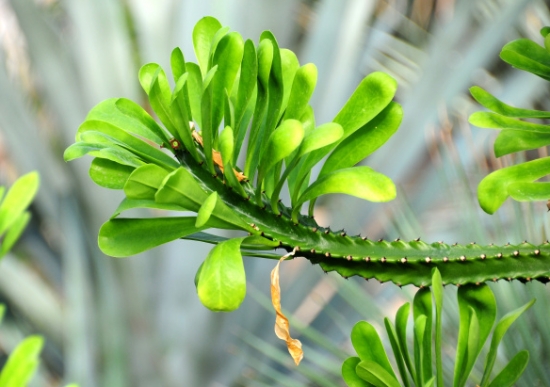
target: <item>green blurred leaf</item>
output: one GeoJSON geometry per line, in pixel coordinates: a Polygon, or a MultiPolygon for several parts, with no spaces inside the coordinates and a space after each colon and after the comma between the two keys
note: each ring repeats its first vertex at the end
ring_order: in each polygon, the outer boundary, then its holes
{"type": "Polygon", "coordinates": [[[100,186],[111,189],[115,189],[119,190],[123,188],[128,178],[134,170],[136,168],[129,166],[120,164],[104,158],[95,158],[91,163],[89,171],[89,175],[94,182],[100,186]]]}
{"type": "Polygon", "coordinates": [[[200,208],[198,212],[196,221],[195,226],[199,228],[205,225],[209,219],[213,212],[217,202],[218,196],[217,192],[212,192],[208,197],[203,203],[200,208]]]}
{"type": "Polygon", "coordinates": [[[543,79],[550,80],[550,53],[535,42],[528,39],[518,39],[507,44],[503,47],[500,56],[504,61],[519,69],[530,72],[543,78],[543,79]]]}
{"type": "Polygon", "coordinates": [[[504,116],[519,118],[550,118],[550,112],[544,111],[524,109],[513,107],[501,101],[480,87],[478,86],[474,86],[469,89],[471,94],[477,102],[486,108],[504,116]]]}
{"type": "Polygon", "coordinates": [[[99,231],[98,244],[103,253],[110,256],[117,257],[126,257],[134,255],[194,233],[208,227],[200,228],[195,227],[196,217],[161,217],[159,218],[120,218],[112,219],[103,224],[99,231]]]}
{"type": "Polygon", "coordinates": [[[234,238],[216,245],[210,252],[201,267],[198,277],[197,291],[199,298],[205,307],[213,311],[221,311],[226,312],[236,310],[240,305],[244,299],[246,294],[246,278],[241,254],[240,250],[240,246],[244,238],[234,238]]]}
{"type": "Polygon", "coordinates": [[[351,338],[352,344],[355,350],[362,362],[369,361],[376,363],[395,379],[396,377],[379,336],[374,327],[366,321],[360,321],[354,325],[351,334],[351,338]]]}
{"type": "Polygon", "coordinates": [[[523,121],[513,118],[507,117],[491,112],[474,112],[469,118],[469,122],[472,124],[482,128],[499,129],[518,129],[533,132],[550,134],[550,126],[523,121]]]}
{"type": "Polygon", "coordinates": [[[367,360],[363,360],[357,365],[356,370],[357,374],[363,379],[377,387],[400,387],[400,385],[392,371],[388,372],[386,368],[382,365],[374,361],[367,360]]]}
{"type": "Polygon", "coordinates": [[[489,387],[509,387],[514,385],[524,371],[529,361],[529,351],[523,350],[516,354],[510,361],[506,366],[495,378],[489,385],[489,387]]]}
{"type": "Polygon", "coordinates": [[[361,362],[361,359],[357,357],[349,357],[343,362],[342,367],[342,376],[348,387],[369,387],[373,386],[373,385],[362,379],[357,375],[356,369],[357,365],[361,362]]]}
{"type": "Polygon", "coordinates": [[[457,296],[459,307],[460,321],[456,357],[454,377],[454,387],[460,387],[464,386],[476,360],[494,324],[496,316],[496,302],[493,294],[489,287],[485,284],[475,285],[463,285],[458,289],[457,296]],[[478,338],[475,342],[475,347],[472,347],[470,335],[470,330],[472,326],[472,315],[474,315],[478,325],[478,338]]]}
{"type": "Polygon", "coordinates": [[[22,213],[24,213],[36,195],[39,185],[39,176],[37,172],[30,172],[18,178],[9,189],[4,199],[0,205],[0,236],[4,234],[12,225],[17,222],[22,213]]]}
{"type": "Polygon", "coordinates": [[[26,386],[31,379],[39,365],[39,356],[44,344],[44,339],[40,336],[33,335],[26,338],[21,342],[18,345],[10,355],[0,374],[0,387],[21,387],[26,386]]]}
{"type": "Polygon", "coordinates": [[[512,184],[519,184],[530,183],[544,176],[550,174],[550,157],[543,158],[504,168],[491,173],[482,180],[478,186],[478,198],[480,205],[485,212],[492,214],[500,207],[509,196],[508,187],[512,184]]]}
{"type": "Polygon", "coordinates": [[[30,212],[26,211],[20,214],[15,220],[7,231],[2,242],[0,250],[0,258],[4,256],[13,246],[19,238],[26,227],[30,220],[31,216],[30,212]]]}
{"type": "Polygon", "coordinates": [[[148,164],[135,169],[128,178],[124,187],[124,193],[128,199],[137,200],[153,200],[157,191],[165,178],[169,173],[168,171],[154,164],[148,164]]]}
{"type": "Polygon", "coordinates": [[[539,182],[533,183],[521,182],[519,183],[513,183],[507,186],[508,193],[514,200],[521,201],[529,201],[546,200],[550,199],[550,183],[546,182],[539,182]]]}
{"type": "Polygon", "coordinates": [[[500,132],[495,141],[494,148],[495,156],[498,157],[508,154],[521,151],[534,149],[549,145],[550,143],[550,133],[544,133],[520,130],[509,129],[505,129],[500,132]]]}
{"type": "Polygon", "coordinates": [[[371,154],[386,142],[397,130],[402,120],[403,114],[401,106],[394,102],[390,102],[388,106],[374,118],[362,127],[349,136],[338,145],[330,155],[324,165],[319,175],[322,176],[333,171],[354,166],[360,161],[371,154]]]}
{"type": "Polygon", "coordinates": [[[489,379],[491,375],[497,355],[498,347],[502,339],[510,326],[514,323],[516,319],[534,304],[535,298],[528,303],[517,309],[508,313],[500,319],[495,328],[493,333],[489,352],[486,359],[483,377],[480,386],[485,387],[489,384],[489,379]]]}
{"type": "Polygon", "coordinates": [[[212,17],[208,16],[198,21],[193,30],[193,44],[196,57],[199,63],[199,64],[203,78],[208,71],[211,48],[212,41],[217,31],[223,27],[218,20],[212,17]]]}

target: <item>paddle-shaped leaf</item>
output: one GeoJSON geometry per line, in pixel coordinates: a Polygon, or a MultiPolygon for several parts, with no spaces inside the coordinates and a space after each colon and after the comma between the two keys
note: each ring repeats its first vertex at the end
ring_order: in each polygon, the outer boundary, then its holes
{"type": "Polygon", "coordinates": [[[298,157],[301,157],[311,152],[337,142],[343,135],[343,129],[339,124],[333,123],[326,123],[310,131],[305,136],[298,152],[298,157]]]}
{"type": "Polygon", "coordinates": [[[0,205],[0,236],[4,234],[17,220],[29,205],[35,196],[39,185],[39,176],[37,172],[31,172],[22,176],[16,180],[8,191],[4,199],[0,205]]]}
{"type": "Polygon", "coordinates": [[[497,355],[498,346],[508,329],[516,319],[534,304],[535,298],[528,303],[513,311],[508,313],[500,319],[495,328],[493,333],[489,352],[487,355],[483,377],[480,386],[485,387],[489,384],[489,379],[491,375],[497,355]]]}
{"type": "Polygon", "coordinates": [[[530,72],[543,78],[543,79],[550,80],[550,53],[535,42],[528,39],[519,39],[506,44],[503,48],[499,56],[506,62],[519,69],[530,72]]]}
{"type": "Polygon", "coordinates": [[[369,387],[374,386],[370,383],[369,383],[358,376],[356,370],[357,365],[362,361],[359,357],[351,357],[346,359],[342,365],[342,376],[348,387],[369,387]]]}
{"type": "Polygon", "coordinates": [[[196,122],[199,128],[202,128],[201,113],[201,101],[203,89],[203,82],[200,68],[197,64],[190,62],[186,63],[186,67],[188,75],[187,86],[191,115],[192,120],[196,122]]]}
{"type": "Polygon", "coordinates": [[[545,133],[550,133],[550,126],[523,121],[513,118],[507,117],[491,112],[475,112],[469,118],[469,122],[472,124],[482,128],[501,129],[518,129],[532,132],[545,133]]]}
{"type": "Polygon", "coordinates": [[[212,192],[204,202],[201,206],[197,214],[197,217],[195,225],[198,229],[206,224],[213,212],[215,207],[218,200],[218,196],[217,192],[212,192]]]}
{"type": "Polygon", "coordinates": [[[518,183],[513,183],[508,186],[508,192],[511,197],[515,200],[520,201],[527,201],[548,200],[550,197],[550,183],[546,182],[541,182],[531,183],[522,182],[518,183]]]}
{"type": "Polygon", "coordinates": [[[154,200],[156,192],[162,184],[164,179],[169,173],[164,169],[154,164],[147,164],[134,170],[128,178],[124,187],[124,193],[128,199],[137,200],[154,200]]]}
{"type": "Polygon", "coordinates": [[[357,322],[352,329],[351,336],[352,344],[361,361],[370,361],[378,364],[390,375],[394,378],[396,378],[395,374],[392,368],[386,353],[384,347],[376,330],[372,325],[365,321],[357,322]]]}
{"type": "Polygon", "coordinates": [[[134,170],[134,168],[129,166],[120,164],[107,159],[99,158],[95,158],[90,165],[89,175],[94,182],[100,186],[111,189],[123,189],[124,186],[128,178],[134,170]]]}
{"type": "Polygon", "coordinates": [[[117,257],[128,257],[145,251],[171,241],[175,240],[202,230],[208,227],[200,228],[195,227],[196,217],[166,217],[164,218],[120,218],[112,219],[103,224],[99,231],[98,244],[103,253],[110,256],[117,257]]]}
{"type": "Polygon", "coordinates": [[[478,86],[474,86],[469,89],[471,94],[478,103],[490,110],[503,116],[521,118],[550,118],[550,112],[518,108],[511,106],[501,101],[480,87],[478,86]]]}
{"type": "Polygon", "coordinates": [[[281,106],[280,115],[284,113],[288,103],[296,73],[300,65],[297,56],[291,50],[285,49],[280,49],[283,84],[283,94],[281,106]]]}
{"type": "Polygon", "coordinates": [[[111,217],[111,219],[119,216],[122,212],[137,208],[145,208],[161,210],[174,211],[189,211],[189,209],[173,204],[159,203],[153,200],[133,200],[126,198],[124,198],[116,209],[111,217]]]}
{"type": "Polygon", "coordinates": [[[204,77],[208,71],[209,59],[210,59],[211,45],[213,39],[217,31],[223,27],[218,20],[212,17],[207,16],[198,21],[193,30],[193,43],[195,54],[199,64],[202,75],[204,77]]]}
{"type": "Polygon", "coordinates": [[[495,156],[498,157],[508,154],[521,151],[534,149],[549,145],[550,143],[550,133],[544,133],[521,130],[509,129],[505,129],[500,132],[495,141],[494,148],[495,156]]]}
{"type": "Polygon", "coordinates": [[[174,81],[176,82],[180,79],[183,74],[187,72],[183,53],[179,47],[173,49],[171,55],[170,62],[174,81]]]}
{"type": "Polygon", "coordinates": [[[396,195],[396,189],[394,184],[389,178],[382,174],[375,171],[369,167],[364,166],[343,169],[332,172],[323,176],[310,185],[303,193],[298,200],[292,214],[293,221],[296,221],[301,205],[307,201],[314,199],[322,195],[337,193],[352,195],[363,199],[375,202],[385,202],[394,199],[396,195]]]}
{"type": "Polygon", "coordinates": [[[10,355],[0,374],[0,387],[12,387],[27,386],[39,365],[39,356],[44,344],[44,339],[40,336],[34,335],[26,338],[20,343],[10,355]]]}
{"type": "Polygon", "coordinates": [[[31,215],[29,211],[23,211],[14,221],[7,231],[2,241],[0,249],[0,258],[4,256],[13,246],[17,241],[30,221],[31,215]]]}
{"type": "Polygon", "coordinates": [[[399,373],[404,386],[406,387],[410,387],[410,382],[407,373],[406,366],[404,360],[404,355],[402,350],[399,344],[399,340],[394,326],[388,318],[384,318],[384,323],[386,329],[398,368],[399,373]]]}
{"type": "Polygon", "coordinates": [[[414,321],[414,348],[416,377],[415,384],[418,385],[424,385],[424,357],[422,354],[422,344],[426,335],[426,331],[427,315],[419,315],[414,321]]]}
{"type": "Polygon", "coordinates": [[[205,307],[213,311],[218,311],[229,312],[237,309],[245,298],[246,292],[246,278],[240,248],[242,242],[245,238],[235,238],[218,244],[211,250],[203,264],[201,266],[197,281],[197,291],[199,298],[205,307]]]}
{"type": "Polygon", "coordinates": [[[301,119],[307,107],[316,85],[317,81],[317,69],[314,64],[308,63],[297,70],[293,81],[288,100],[284,117],[286,119],[301,119]]]}
{"type": "Polygon", "coordinates": [[[432,278],[432,292],[435,305],[435,346],[436,368],[437,387],[443,387],[443,372],[442,349],[442,319],[443,297],[443,287],[441,275],[438,269],[436,268],[433,273],[432,278]]]}
{"type": "Polygon", "coordinates": [[[377,387],[401,387],[395,376],[390,373],[382,366],[376,362],[367,360],[365,361],[361,361],[356,368],[357,374],[363,379],[377,387]]]}
{"type": "Polygon", "coordinates": [[[395,102],[391,102],[388,106],[373,119],[353,133],[338,145],[336,149],[332,152],[323,166],[319,176],[329,173],[336,170],[351,167],[355,165],[383,145],[397,130],[402,120],[403,114],[401,106],[395,102]]]}
{"type": "Polygon", "coordinates": [[[490,214],[494,213],[504,202],[509,196],[508,188],[511,184],[518,183],[516,184],[530,183],[544,176],[550,174],[550,157],[534,160],[517,165],[501,169],[491,173],[482,180],[478,187],[478,198],[480,205],[484,211],[490,214]]]}
{"type": "Polygon", "coordinates": [[[432,296],[430,290],[427,288],[423,288],[418,290],[414,298],[413,305],[413,317],[415,321],[421,316],[426,316],[425,325],[422,334],[423,338],[421,342],[415,342],[415,359],[417,375],[422,372],[422,383],[418,383],[421,385],[432,377],[432,354],[431,350],[432,340],[432,296]]]}
{"type": "Polygon", "coordinates": [[[510,361],[506,366],[495,378],[489,385],[489,387],[510,387],[514,385],[524,371],[528,363],[529,359],[529,351],[523,350],[516,354],[510,361]]]}
{"type": "Polygon", "coordinates": [[[454,381],[454,386],[459,387],[464,386],[474,364],[494,324],[496,316],[496,302],[493,294],[489,287],[485,284],[477,285],[466,285],[459,288],[457,294],[460,318],[459,331],[455,364],[454,381]],[[478,339],[472,345],[471,329],[475,329],[475,324],[478,324],[478,339]],[[474,315],[477,322],[472,325],[472,316],[474,315]]]}

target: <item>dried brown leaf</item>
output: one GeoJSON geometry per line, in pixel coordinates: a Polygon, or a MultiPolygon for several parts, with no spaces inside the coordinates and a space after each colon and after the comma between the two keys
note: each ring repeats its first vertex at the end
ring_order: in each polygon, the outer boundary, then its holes
{"type": "Polygon", "coordinates": [[[279,269],[280,263],[288,257],[288,255],[284,255],[279,261],[271,273],[271,289],[272,303],[276,312],[275,331],[277,337],[286,342],[289,351],[296,365],[298,366],[303,357],[302,343],[299,340],[291,338],[289,330],[289,322],[286,316],[281,312],[281,300],[279,280],[279,269]]]}

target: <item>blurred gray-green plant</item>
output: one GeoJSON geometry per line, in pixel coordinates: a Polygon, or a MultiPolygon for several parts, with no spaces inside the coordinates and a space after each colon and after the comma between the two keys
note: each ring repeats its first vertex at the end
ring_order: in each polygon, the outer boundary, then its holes
{"type": "MultiPolygon", "coordinates": [[[[386,316],[384,323],[391,345],[401,381],[399,381],[376,329],[366,321],[359,322],[352,328],[351,341],[358,356],[346,359],[342,366],[342,376],[349,387],[403,387],[418,386],[428,387],[435,386],[442,387],[446,384],[442,358],[443,344],[442,328],[443,302],[443,285],[439,271],[434,269],[431,288],[420,289],[415,295],[412,310],[414,340],[411,354],[407,338],[407,325],[410,314],[411,305],[407,303],[401,306],[397,311],[394,325],[386,316]]],[[[459,316],[459,323],[454,370],[451,380],[447,378],[447,384],[456,387],[464,387],[487,340],[492,331],[491,343],[485,360],[482,379],[475,384],[481,387],[508,387],[514,385],[524,371],[529,361],[529,352],[525,350],[518,352],[493,379],[492,374],[496,359],[499,345],[507,330],[517,318],[534,304],[534,299],[523,306],[503,316],[496,325],[496,302],[493,292],[486,284],[461,286],[457,293],[459,316]]]]}

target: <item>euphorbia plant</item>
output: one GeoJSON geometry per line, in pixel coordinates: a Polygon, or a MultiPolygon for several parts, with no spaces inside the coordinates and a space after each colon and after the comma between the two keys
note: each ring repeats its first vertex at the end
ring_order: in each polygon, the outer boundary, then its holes
{"type": "MultiPolygon", "coordinates": [[[[98,185],[124,191],[126,197],[99,232],[99,247],[108,255],[119,257],[130,256],[180,238],[216,244],[197,273],[196,281],[199,298],[210,309],[220,311],[235,310],[244,299],[246,285],[242,256],[280,258],[271,249],[294,251],[327,271],[336,271],[344,277],[357,275],[398,284],[430,285],[433,268],[438,268],[444,284],[482,283],[489,280],[510,279],[547,281],[550,275],[550,244],[535,246],[526,242],[517,245],[491,246],[426,243],[419,239],[411,241],[375,241],[318,225],[313,217],[315,200],[325,194],[342,193],[377,202],[389,201],[396,196],[395,186],[389,178],[368,167],[355,165],[386,142],[398,130],[403,110],[393,99],[397,85],[389,75],[377,71],[366,77],[331,122],[317,125],[309,101],[316,83],[316,67],[311,64],[300,65],[294,53],[280,47],[270,31],[262,32],[258,45],[223,26],[215,18],[207,17],[199,21],[193,30],[193,41],[198,64],[187,61],[178,47],[171,54],[172,86],[164,70],[155,63],[147,64],[139,71],[139,79],[161,126],[138,104],[123,98],[108,99],[94,107],[78,130],[75,143],[66,150],[65,159],[70,160],[89,154],[95,157],[90,168],[90,176],[98,185]],[[162,210],[195,212],[196,216],[129,218],[119,215],[132,208],[153,208],[162,210]],[[242,231],[244,235],[228,239],[205,233],[210,228],[242,231]],[[279,194],[287,184],[290,203],[281,203],[279,194]],[[312,168],[324,160],[316,180],[311,179],[312,168]],[[302,206],[307,203],[308,215],[301,215],[302,206]]],[[[481,187],[480,198],[497,205],[502,196],[492,198],[481,187]]]]}

